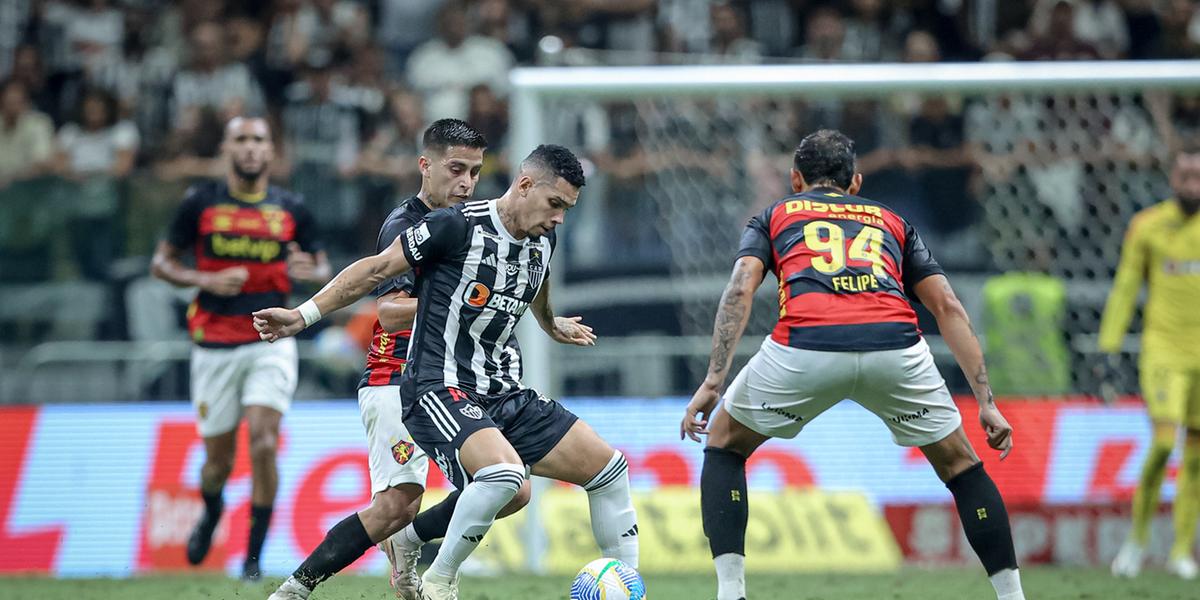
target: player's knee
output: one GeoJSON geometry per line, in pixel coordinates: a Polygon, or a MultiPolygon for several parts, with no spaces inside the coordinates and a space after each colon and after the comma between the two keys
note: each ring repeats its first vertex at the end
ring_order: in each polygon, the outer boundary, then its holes
{"type": "Polygon", "coordinates": [[[498,518],[509,516],[523,509],[530,502],[532,493],[530,484],[527,479],[509,502],[498,514],[498,518]]]}
{"type": "Polygon", "coordinates": [[[931,459],[931,465],[939,477],[943,482],[947,482],[965,472],[981,462],[977,456],[972,452],[956,452],[952,453],[948,453],[935,459],[931,459]]]}
{"type": "Polygon", "coordinates": [[[278,447],[278,436],[275,431],[265,430],[251,436],[250,445],[250,454],[252,462],[272,461],[275,459],[278,447]]]}

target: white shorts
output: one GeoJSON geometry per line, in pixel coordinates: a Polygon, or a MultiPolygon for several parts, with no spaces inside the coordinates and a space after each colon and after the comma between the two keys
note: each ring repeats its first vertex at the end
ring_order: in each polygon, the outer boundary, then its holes
{"type": "Polygon", "coordinates": [[[191,387],[191,401],[198,414],[197,429],[201,437],[210,437],[233,431],[238,425],[245,405],[267,406],[285,414],[289,408],[297,385],[298,367],[297,347],[294,339],[286,338],[273,343],[257,342],[226,348],[193,347],[190,361],[191,387]]]}
{"type": "Polygon", "coordinates": [[[935,365],[927,344],[923,339],[913,346],[904,349],[864,352],[828,352],[793,348],[779,344],[768,338],[736,377],[725,393],[723,406],[729,415],[752,430],[770,437],[793,438],[814,418],[843,399],[852,399],[881,418],[889,428],[896,443],[902,446],[922,446],[942,440],[961,425],[961,417],[935,365]]]}
{"type": "Polygon", "coordinates": [[[369,470],[373,495],[400,484],[415,484],[424,488],[428,471],[428,457],[413,441],[402,420],[403,406],[398,385],[362,387],[357,391],[361,417],[367,436],[369,470]]]}

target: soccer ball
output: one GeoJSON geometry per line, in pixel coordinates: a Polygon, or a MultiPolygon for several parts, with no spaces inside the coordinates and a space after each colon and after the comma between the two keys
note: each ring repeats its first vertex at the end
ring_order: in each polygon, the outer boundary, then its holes
{"type": "Polygon", "coordinates": [[[602,558],[590,562],[581,569],[571,586],[570,600],[643,600],[647,598],[645,584],[637,571],[619,560],[610,558],[602,558]]]}

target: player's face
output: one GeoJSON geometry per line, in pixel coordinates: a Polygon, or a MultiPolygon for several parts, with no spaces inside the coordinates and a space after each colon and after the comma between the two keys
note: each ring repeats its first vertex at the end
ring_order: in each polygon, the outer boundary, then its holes
{"type": "Polygon", "coordinates": [[[263,119],[236,119],[228,126],[223,144],[224,151],[229,155],[232,167],[237,175],[243,179],[252,180],[261,177],[266,171],[273,157],[273,146],[269,128],[263,119]]]}
{"type": "Polygon", "coordinates": [[[543,236],[564,222],[566,212],[578,202],[579,190],[560,177],[554,177],[553,180],[530,181],[525,196],[523,216],[520,220],[523,229],[531,236],[543,236]]]}
{"type": "Polygon", "coordinates": [[[473,195],[483,163],[484,149],[459,146],[451,146],[444,153],[430,152],[419,160],[423,181],[423,188],[429,201],[434,208],[447,207],[469,199],[473,195]]]}
{"type": "Polygon", "coordinates": [[[1177,199],[1194,210],[1200,206],[1200,153],[1186,154],[1181,152],[1176,159],[1170,177],[1170,182],[1177,199]]]}

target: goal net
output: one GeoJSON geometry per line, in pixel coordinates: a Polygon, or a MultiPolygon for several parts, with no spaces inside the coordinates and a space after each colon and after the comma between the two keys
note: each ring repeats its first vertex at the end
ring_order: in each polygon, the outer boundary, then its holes
{"type": "MultiPolygon", "coordinates": [[[[984,281],[1003,272],[1039,272],[1061,281],[1067,293],[1061,324],[1073,391],[1094,392],[1090,363],[1101,310],[1119,255],[1122,236],[1132,213],[1169,195],[1166,173],[1172,149],[1200,128],[1200,67],[1188,62],[1026,63],[521,69],[514,73],[512,158],[517,159],[539,142],[566,144],[586,158],[591,170],[580,208],[569,217],[558,268],[573,276],[590,273],[608,286],[591,286],[584,301],[589,307],[622,306],[624,295],[672,306],[674,318],[627,314],[629,331],[675,338],[682,349],[676,366],[693,385],[703,377],[715,309],[746,220],[789,191],[789,171],[794,147],[805,134],[822,127],[838,128],[854,139],[865,181],[861,194],[889,205],[914,224],[951,275],[976,318],[983,309],[978,299],[984,281]]],[[[745,336],[755,343],[774,323],[776,301],[772,285],[764,285],[745,336]]],[[[1125,391],[1134,391],[1133,361],[1127,361],[1125,391]]],[[[557,357],[544,347],[532,349],[534,361],[557,357]]],[[[562,367],[558,379],[542,384],[561,387],[562,367]]]]}

